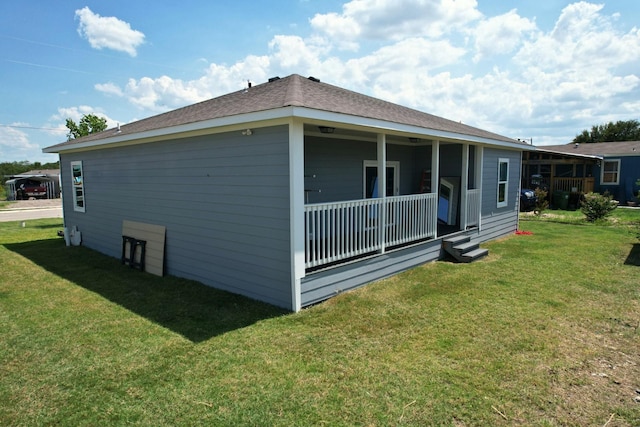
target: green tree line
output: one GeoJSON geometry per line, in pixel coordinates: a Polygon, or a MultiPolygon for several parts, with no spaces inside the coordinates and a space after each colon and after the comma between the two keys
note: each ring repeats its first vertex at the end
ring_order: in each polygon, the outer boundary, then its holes
{"type": "Polygon", "coordinates": [[[59,169],[59,162],[45,163],[43,164],[39,162],[30,162],[25,160],[25,161],[4,162],[0,163],[0,177],[3,185],[9,177],[13,175],[18,175],[31,170],[59,169]]]}
{"type": "Polygon", "coordinates": [[[610,122],[605,124],[595,125],[589,130],[585,129],[575,137],[572,143],[593,143],[608,142],[631,141],[640,141],[640,122],[637,120],[631,120],[623,121],[622,120],[615,122],[610,122]]]}

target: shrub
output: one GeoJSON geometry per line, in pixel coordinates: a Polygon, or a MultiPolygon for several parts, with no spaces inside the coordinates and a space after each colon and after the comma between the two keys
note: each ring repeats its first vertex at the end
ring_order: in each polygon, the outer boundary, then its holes
{"type": "Polygon", "coordinates": [[[535,215],[540,216],[544,210],[546,210],[549,206],[549,202],[547,199],[548,192],[544,190],[537,186],[534,191],[536,199],[536,204],[534,210],[535,215]]]}
{"type": "Polygon", "coordinates": [[[602,194],[590,192],[584,195],[584,199],[581,203],[581,211],[586,217],[586,221],[593,222],[605,218],[610,215],[612,211],[616,209],[618,204],[608,192],[602,194]]]}

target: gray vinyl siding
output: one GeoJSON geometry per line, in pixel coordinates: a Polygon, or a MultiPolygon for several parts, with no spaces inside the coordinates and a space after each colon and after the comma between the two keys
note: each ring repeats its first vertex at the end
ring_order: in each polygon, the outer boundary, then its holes
{"type": "Polygon", "coordinates": [[[480,240],[487,241],[515,232],[518,225],[518,211],[519,189],[522,151],[504,150],[492,148],[484,148],[483,166],[482,191],[481,223],[480,240]],[[500,158],[509,158],[509,171],[507,207],[497,208],[498,163],[500,158]]]}
{"type": "Polygon", "coordinates": [[[286,126],[255,129],[253,136],[244,136],[238,132],[61,155],[62,184],[70,188],[70,161],[83,160],[84,185],[86,213],[74,212],[70,190],[64,200],[66,227],[76,226],[81,231],[84,245],[111,256],[120,258],[122,220],[129,220],[166,226],[165,270],[167,274],[196,280],[208,285],[292,309],[290,265],[288,131],[286,126]]]}
{"type": "Polygon", "coordinates": [[[322,203],[338,201],[361,199],[363,188],[363,159],[376,159],[376,143],[361,141],[347,141],[332,139],[321,139],[308,136],[305,140],[304,154],[305,160],[305,191],[308,189],[306,203],[322,203]]]}
{"type": "Polygon", "coordinates": [[[358,288],[372,282],[377,281],[425,263],[439,259],[442,255],[441,240],[436,240],[398,250],[381,255],[327,270],[313,273],[302,279],[301,288],[301,305],[306,306],[324,300],[343,292],[358,288]]]}
{"type": "MultiPolygon", "coordinates": [[[[363,198],[363,165],[365,160],[377,160],[377,145],[373,142],[359,141],[347,141],[335,139],[322,139],[308,136],[305,140],[305,178],[306,202],[310,204],[359,199],[363,198]]],[[[387,161],[396,161],[400,163],[399,194],[411,194],[417,192],[419,185],[422,169],[430,169],[430,149],[427,153],[424,147],[416,147],[388,144],[387,149],[387,161]]]]}

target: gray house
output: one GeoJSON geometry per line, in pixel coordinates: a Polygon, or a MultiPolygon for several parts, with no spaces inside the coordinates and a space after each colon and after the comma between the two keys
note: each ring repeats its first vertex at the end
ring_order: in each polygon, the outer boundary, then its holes
{"type": "Polygon", "coordinates": [[[60,154],[65,226],[82,235],[82,244],[146,270],[145,263],[157,273],[180,276],[296,311],[347,290],[445,256],[447,249],[465,261],[486,254],[477,244],[515,232],[517,228],[522,151],[529,146],[509,138],[333,86],[312,78],[291,75],[183,108],[46,148],[44,152],[60,154]],[[139,252],[139,242],[149,242],[146,253],[139,252]]]}

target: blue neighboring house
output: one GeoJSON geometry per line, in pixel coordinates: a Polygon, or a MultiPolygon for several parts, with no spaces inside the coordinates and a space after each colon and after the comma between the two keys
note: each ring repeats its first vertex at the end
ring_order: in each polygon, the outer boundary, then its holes
{"type": "Polygon", "coordinates": [[[619,142],[572,144],[537,147],[538,151],[568,155],[585,158],[590,158],[595,160],[592,170],[594,181],[593,191],[601,193],[608,192],[623,205],[630,201],[637,201],[637,197],[640,187],[636,184],[640,178],[640,141],[623,141],[619,142]]]}

